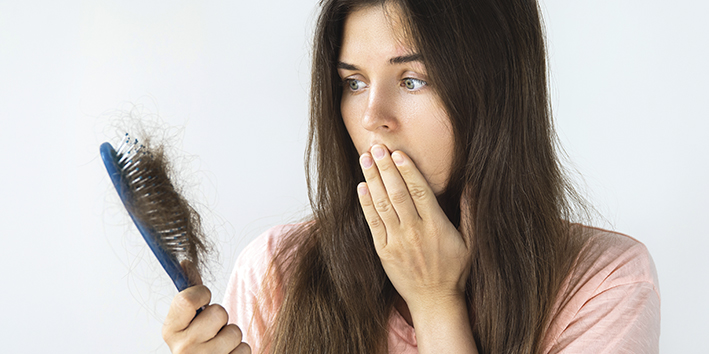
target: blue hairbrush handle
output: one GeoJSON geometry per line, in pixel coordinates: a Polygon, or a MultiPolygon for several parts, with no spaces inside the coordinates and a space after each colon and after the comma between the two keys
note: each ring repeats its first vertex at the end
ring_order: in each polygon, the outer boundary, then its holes
{"type": "Polygon", "coordinates": [[[117,153],[110,143],[105,142],[100,147],[100,154],[109,175],[114,186],[128,213],[150,248],[155,255],[162,266],[168,274],[179,291],[182,291],[190,286],[187,276],[183,269],[172,255],[164,250],[157,242],[158,236],[153,229],[135,217],[131,211],[130,205],[133,197],[128,182],[121,171],[121,167],[117,163],[117,153]]]}

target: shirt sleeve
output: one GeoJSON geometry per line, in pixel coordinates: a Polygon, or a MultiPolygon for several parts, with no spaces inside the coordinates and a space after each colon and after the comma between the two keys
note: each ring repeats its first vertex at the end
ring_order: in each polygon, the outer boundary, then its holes
{"type": "Polygon", "coordinates": [[[596,246],[586,253],[592,254],[582,260],[577,266],[576,272],[584,273],[571,278],[569,298],[556,320],[559,332],[548,353],[659,353],[660,317],[660,297],[655,266],[649,253],[643,244],[627,236],[615,234],[601,239],[596,239],[596,246]]]}
{"type": "Polygon", "coordinates": [[[638,283],[619,285],[609,289],[589,300],[579,313],[577,317],[561,335],[551,353],[659,353],[659,301],[659,297],[651,284],[640,282],[638,283]]]}

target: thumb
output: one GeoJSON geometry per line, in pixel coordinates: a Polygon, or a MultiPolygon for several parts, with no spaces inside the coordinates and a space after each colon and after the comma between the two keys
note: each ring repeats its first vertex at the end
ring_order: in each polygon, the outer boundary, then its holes
{"type": "Polygon", "coordinates": [[[190,286],[201,285],[203,284],[198,268],[189,260],[184,260],[179,263],[185,272],[189,281],[190,286]]]}

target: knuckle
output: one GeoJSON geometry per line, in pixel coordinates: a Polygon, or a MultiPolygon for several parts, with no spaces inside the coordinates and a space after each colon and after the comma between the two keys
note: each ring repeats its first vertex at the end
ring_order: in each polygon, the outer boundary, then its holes
{"type": "Polygon", "coordinates": [[[405,203],[408,199],[410,194],[406,191],[400,190],[398,191],[394,191],[390,196],[390,198],[393,204],[401,204],[405,203]]]}
{"type": "Polygon", "coordinates": [[[217,304],[211,304],[213,305],[209,305],[205,311],[209,311],[208,312],[215,322],[226,324],[228,320],[228,315],[226,311],[221,305],[217,304]]]}
{"type": "Polygon", "coordinates": [[[419,234],[417,233],[411,233],[407,239],[407,240],[412,246],[417,248],[421,248],[422,244],[422,240],[419,234]]]}
{"type": "Polygon", "coordinates": [[[211,290],[205,286],[203,285],[199,285],[201,286],[198,286],[200,290],[200,296],[202,300],[202,304],[198,304],[201,308],[201,305],[210,301],[212,296],[211,290]]]}
{"type": "Polygon", "coordinates": [[[415,246],[420,244],[421,242],[421,233],[418,227],[417,227],[413,225],[409,225],[411,226],[407,226],[404,232],[405,237],[406,241],[407,242],[415,246]]]}
{"type": "Polygon", "coordinates": [[[168,328],[167,323],[164,323],[162,327],[161,333],[162,335],[163,340],[169,345],[173,335],[173,332],[168,328]]]}
{"type": "Polygon", "coordinates": [[[174,345],[170,346],[171,352],[174,354],[185,354],[189,353],[186,343],[175,343],[174,345]]]}
{"type": "Polygon", "coordinates": [[[378,255],[383,262],[395,262],[398,258],[398,256],[393,252],[392,251],[392,247],[386,247],[378,251],[378,255]]]}
{"type": "Polygon", "coordinates": [[[190,310],[200,308],[205,301],[203,300],[206,298],[208,302],[211,295],[209,291],[206,287],[201,288],[190,288],[182,292],[175,297],[176,306],[181,309],[187,310],[188,309],[190,310]]]}
{"type": "Polygon", "coordinates": [[[403,238],[406,242],[416,244],[419,239],[419,235],[418,230],[416,230],[412,228],[408,228],[404,231],[403,236],[403,238]]]}
{"type": "Polygon", "coordinates": [[[409,185],[409,192],[412,198],[419,200],[423,200],[427,198],[428,196],[428,189],[420,185],[415,184],[413,185],[409,185]]]}
{"type": "Polygon", "coordinates": [[[236,350],[235,349],[234,353],[239,354],[251,354],[252,352],[250,345],[244,342],[240,343],[236,350]]]}
{"type": "Polygon", "coordinates": [[[243,334],[239,327],[234,324],[230,324],[225,327],[225,329],[231,333],[231,337],[233,338],[235,345],[237,345],[242,342],[243,334]]]}
{"type": "Polygon", "coordinates": [[[196,309],[201,307],[209,302],[211,298],[211,292],[206,286],[202,285],[198,285],[187,289],[180,293],[176,298],[179,302],[178,305],[192,309],[196,309]]]}
{"type": "Polygon", "coordinates": [[[176,325],[174,320],[170,318],[170,314],[163,323],[161,330],[162,339],[169,345],[179,338],[179,334],[182,330],[175,327],[176,325]]]}
{"type": "Polygon", "coordinates": [[[173,300],[174,308],[175,306],[175,311],[179,311],[180,312],[192,307],[192,301],[190,298],[189,294],[183,293],[179,293],[173,300]]]}
{"type": "Polygon", "coordinates": [[[388,213],[391,209],[391,204],[389,200],[387,199],[381,199],[375,202],[375,209],[380,213],[388,213]]]}
{"type": "Polygon", "coordinates": [[[381,218],[377,217],[372,217],[368,222],[371,228],[374,229],[378,228],[384,225],[382,221],[381,218]]]}

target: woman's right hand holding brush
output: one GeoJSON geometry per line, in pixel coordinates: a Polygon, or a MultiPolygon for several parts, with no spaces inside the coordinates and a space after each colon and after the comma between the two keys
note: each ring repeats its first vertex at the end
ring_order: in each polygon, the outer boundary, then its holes
{"type": "Polygon", "coordinates": [[[251,354],[251,349],[248,344],[242,342],[242,333],[238,326],[228,323],[228,315],[225,309],[217,304],[210,304],[211,296],[210,290],[203,285],[200,277],[194,265],[188,261],[183,261],[181,265],[186,272],[190,281],[194,285],[177,294],[173,300],[163,326],[162,331],[163,338],[171,350],[175,354],[221,353],[228,354],[251,354]],[[196,317],[195,314],[201,307],[205,307],[196,317]]]}

